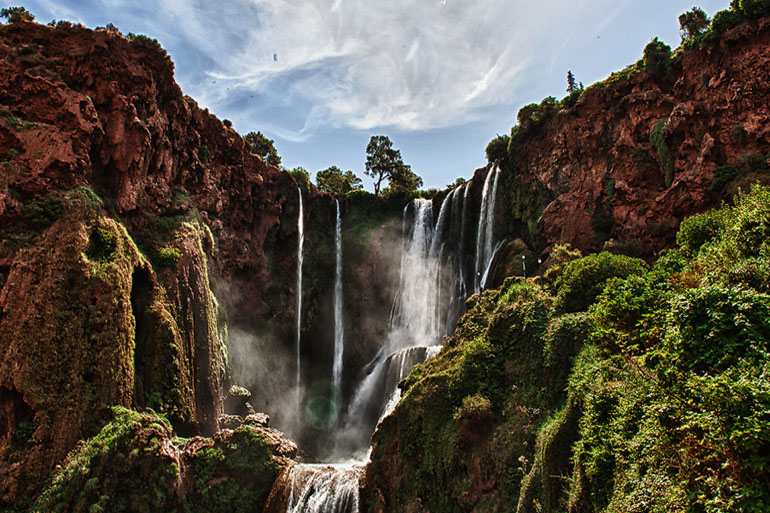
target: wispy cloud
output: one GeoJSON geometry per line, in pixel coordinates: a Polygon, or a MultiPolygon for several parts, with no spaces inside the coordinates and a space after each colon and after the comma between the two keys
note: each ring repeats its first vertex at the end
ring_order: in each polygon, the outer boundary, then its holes
{"type": "Polygon", "coordinates": [[[185,91],[213,110],[223,113],[237,101],[244,119],[264,118],[274,133],[291,140],[302,140],[320,127],[329,128],[424,130],[465,124],[479,119],[492,108],[511,109],[524,82],[538,79],[532,68],[533,62],[552,63],[565,47],[588,35],[581,27],[596,27],[609,22],[626,0],[590,0],[532,2],[528,0],[392,0],[385,2],[366,0],[234,0],[216,5],[206,0],[166,0],[153,4],[123,0],[93,0],[109,13],[131,11],[130,17],[148,23],[154,37],[194,55],[201,68],[184,70],[185,91]]]}

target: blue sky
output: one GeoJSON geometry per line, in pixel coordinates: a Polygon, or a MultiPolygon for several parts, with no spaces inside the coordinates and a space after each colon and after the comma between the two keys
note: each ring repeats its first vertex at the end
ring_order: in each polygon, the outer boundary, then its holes
{"type": "MultiPolygon", "coordinates": [[[[508,133],[520,106],[549,96],[564,97],[567,71],[571,70],[586,86],[639,59],[646,43],[656,36],[675,47],[679,44],[678,15],[693,7],[692,0],[431,0],[230,0],[222,3],[199,0],[20,0],[13,5],[23,5],[42,22],[64,19],[93,27],[114,23],[122,32],[144,33],[159,40],[175,62],[176,78],[185,92],[223,119],[230,119],[240,134],[260,130],[273,139],[287,169],[300,165],[313,173],[334,164],[363,176],[366,145],[371,135],[387,134],[428,187],[441,187],[485,164],[484,148],[496,134],[508,133]]],[[[704,0],[697,3],[710,15],[728,6],[729,0],[704,0]]]]}

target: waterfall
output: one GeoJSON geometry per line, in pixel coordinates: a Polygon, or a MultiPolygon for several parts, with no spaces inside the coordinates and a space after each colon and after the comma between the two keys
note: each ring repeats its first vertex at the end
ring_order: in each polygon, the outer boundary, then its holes
{"type": "Polygon", "coordinates": [[[334,350],[333,373],[333,389],[332,394],[335,412],[339,410],[341,399],[341,384],[343,364],[344,340],[343,298],[342,275],[342,247],[341,218],[339,201],[335,199],[336,209],[336,220],[335,241],[336,265],[334,295],[334,350]]]}
{"type": "Polygon", "coordinates": [[[286,513],[359,513],[359,481],[363,473],[363,466],[354,464],[327,465],[319,464],[296,464],[290,470],[291,489],[286,513]]]}
{"type": "Polygon", "coordinates": [[[436,298],[436,277],[440,272],[439,258],[440,246],[436,238],[442,228],[442,211],[446,222],[446,207],[452,203],[448,199],[444,201],[435,232],[433,228],[433,205],[430,200],[415,199],[406,207],[401,229],[406,236],[402,251],[399,284],[392,308],[389,333],[377,355],[366,367],[366,374],[357,388],[350,403],[342,430],[337,438],[336,457],[353,456],[364,458],[369,445],[369,439],[385,409],[393,395],[399,382],[407,376],[413,366],[436,352],[435,348],[441,344],[440,320],[444,320],[444,313],[436,298]]]}
{"type": "Polygon", "coordinates": [[[477,237],[475,267],[475,291],[479,292],[485,284],[484,278],[487,274],[493,259],[494,215],[494,210],[496,201],[499,172],[499,168],[493,167],[487,174],[483,187],[477,231],[477,237]]]}
{"type": "Polygon", "coordinates": [[[301,340],[302,296],[302,272],[303,256],[304,234],[304,224],[303,205],[301,189],[298,186],[299,202],[298,225],[297,287],[296,310],[296,400],[298,413],[301,413],[301,340]]]}

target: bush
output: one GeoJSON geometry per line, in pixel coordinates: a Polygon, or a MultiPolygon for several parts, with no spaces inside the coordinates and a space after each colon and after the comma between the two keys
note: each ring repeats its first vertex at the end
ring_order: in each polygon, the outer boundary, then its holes
{"type": "Polygon", "coordinates": [[[178,248],[171,246],[165,247],[158,250],[155,256],[154,263],[159,267],[167,267],[172,268],[176,266],[182,256],[181,252],[178,248]]]}
{"type": "Polygon", "coordinates": [[[201,163],[206,164],[208,163],[211,157],[211,153],[209,147],[206,145],[201,145],[199,148],[198,152],[198,156],[201,163]]]}
{"type": "Polygon", "coordinates": [[[720,237],[724,226],[724,216],[720,210],[711,210],[699,215],[689,217],[682,222],[676,237],[677,244],[691,256],[696,255],[704,244],[720,237]]]}
{"type": "Polygon", "coordinates": [[[57,220],[61,215],[63,211],[63,202],[61,198],[54,194],[49,194],[38,198],[25,205],[24,210],[24,216],[33,229],[40,231],[47,228],[57,220]]]}
{"type": "Polygon", "coordinates": [[[667,189],[672,186],[674,173],[674,162],[665,139],[665,130],[666,118],[661,118],[656,122],[651,131],[650,138],[650,142],[657,151],[665,185],[667,189]]]}
{"type": "Polygon", "coordinates": [[[129,33],[129,38],[131,43],[136,46],[142,48],[155,52],[165,56],[166,52],[165,50],[157,40],[142,34],[133,34],[129,33]]]}
{"type": "Polygon", "coordinates": [[[86,255],[93,261],[101,263],[107,263],[113,260],[117,247],[116,235],[112,232],[100,227],[93,230],[89,239],[89,244],[86,251],[86,255]]]}
{"type": "Polygon", "coordinates": [[[682,41],[696,37],[705,31],[709,26],[710,21],[704,10],[698,7],[693,7],[693,9],[679,16],[680,30],[682,41]]]}
{"type": "Polygon", "coordinates": [[[711,24],[711,29],[715,34],[720,35],[744,22],[745,20],[741,13],[733,10],[724,10],[716,13],[713,18],[711,24]]]}
{"type": "Polygon", "coordinates": [[[485,151],[488,162],[491,163],[498,162],[504,159],[508,156],[508,147],[510,143],[510,135],[498,135],[490,141],[486,147],[485,151]]]}
{"type": "Polygon", "coordinates": [[[556,283],[556,307],[565,312],[574,312],[585,311],[596,299],[603,290],[608,280],[613,277],[619,277],[624,278],[631,275],[643,273],[647,267],[644,260],[603,252],[598,254],[594,254],[568,263],[556,283]]]}
{"type": "Polygon", "coordinates": [[[649,43],[645,46],[643,58],[644,67],[656,75],[663,75],[670,69],[671,63],[671,48],[656,37],[649,43]]]}
{"type": "Polygon", "coordinates": [[[764,16],[770,14],[770,0],[739,0],[738,5],[740,12],[750,19],[756,19],[764,16]]]}
{"type": "Polygon", "coordinates": [[[715,172],[709,187],[709,192],[717,193],[723,190],[725,186],[734,181],[739,175],[739,171],[732,166],[720,166],[715,172]]]}

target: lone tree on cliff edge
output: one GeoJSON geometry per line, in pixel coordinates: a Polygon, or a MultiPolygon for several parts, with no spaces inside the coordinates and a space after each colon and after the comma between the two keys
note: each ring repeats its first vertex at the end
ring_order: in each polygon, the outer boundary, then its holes
{"type": "Polygon", "coordinates": [[[393,148],[392,141],[386,136],[378,135],[371,137],[366,150],[367,156],[365,174],[373,179],[375,196],[379,196],[382,184],[386,179],[389,183],[388,192],[416,191],[423,183],[422,179],[412,171],[410,166],[404,163],[399,150],[393,148]]]}
{"type": "Polygon", "coordinates": [[[581,89],[578,85],[575,77],[571,70],[568,70],[567,79],[568,86],[566,90],[569,93],[571,93],[580,89],[581,89]]]}
{"type": "Polygon", "coordinates": [[[259,132],[250,132],[243,137],[243,139],[249,152],[260,157],[269,164],[278,167],[281,163],[281,158],[274,146],[274,141],[268,138],[258,131],[259,132]]]}

